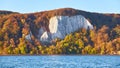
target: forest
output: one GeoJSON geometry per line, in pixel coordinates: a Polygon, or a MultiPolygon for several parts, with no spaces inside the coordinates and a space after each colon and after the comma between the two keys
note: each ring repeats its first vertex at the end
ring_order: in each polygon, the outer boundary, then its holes
{"type": "Polygon", "coordinates": [[[0,55],[54,55],[72,55],[76,54],[89,55],[109,55],[120,54],[120,14],[104,14],[87,12],[79,10],[69,8],[65,8],[63,9],[59,9],[48,11],[39,12],[26,14],[16,13],[18,12],[4,11],[0,11],[0,55]],[[76,31],[68,35],[63,39],[61,39],[57,38],[52,41],[52,44],[45,45],[40,42],[37,37],[38,29],[42,27],[45,27],[47,31],[49,31],[48,27],[49,21],[50,18],[57,15],[71,16],[76,15],[82,15],[86,17],[94,26],[94,29],[85,29],[83,28],[76,31]],[[33,39],[29,40],[25,39],[25,36],[22,34],[27,35],[30,31],[31,30],[33,34],[31,37],[33,39]]]}

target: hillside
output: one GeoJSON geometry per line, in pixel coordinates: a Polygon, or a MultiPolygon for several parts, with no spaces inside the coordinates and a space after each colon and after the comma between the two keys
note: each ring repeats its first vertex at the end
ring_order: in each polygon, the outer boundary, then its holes
{"type": "Polygon", "coordinates": [[[70,8],[60,8],[62,9],[57,9],[48,11],[44,11],[40,12],[23,14],[15,12],[7,11],[0,11],[0,53],[1,55],[12,54],[117,54],[118,51],[120,51],[120,14],[108,14],[98,13],[88,12],[76,9],[70,8]]]}

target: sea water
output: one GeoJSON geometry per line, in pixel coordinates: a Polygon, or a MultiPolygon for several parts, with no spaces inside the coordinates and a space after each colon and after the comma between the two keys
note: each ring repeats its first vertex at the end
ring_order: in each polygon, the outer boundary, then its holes
{"type": "Polygon", "coordinates": [[[0,56],[0,68],[120,68],[120,56],[88,56],[74,55],[70,56],[70,55],[46,55],[47,56],[43,55],[45,56],[0,56]]]}

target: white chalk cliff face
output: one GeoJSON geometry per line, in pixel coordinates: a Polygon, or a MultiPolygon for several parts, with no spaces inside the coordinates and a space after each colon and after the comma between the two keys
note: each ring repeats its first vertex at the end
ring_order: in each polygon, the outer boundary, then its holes
{"type": "MultiPolygon", "coordinates": [[[[32,34],[30,30],[30,33],[24,37],[27,38],[26,39],[30,41],[31,39],[32,34]]],[[[24,36],[24,34],[22,35],[24,36]]]]}
{"type": "MultiPolygon", "coordinates": [[[[49,21],[49,27],[48,25],[49,29],[49,32],[44,29],[46,28],[42,27],[39,29],[38,39],[42,42],[50,42],[56,38],[64,39],[64,37],[72,32],[74,32],[79,29],[82,28],[89,29],[87,28],[93,29],[93,25],[91,25],[91,24],[86,18],[81,15],[78,15],[74,16],[69,16],[71,17],[67,16],[56,16],[52,17],[49,21]]],[[[30,39],[29,35],[25,38],[30,39]]]]}
{"type": "Polygon", "coordinates": [[[86,18],[80,15],[75,15],[77,16],[69,16],[71,17],[67,16],[56,16],[52,17],[49,21],[49,28],[50,32],[45,31],[44,32],[42,27],[40,30],[43,30],[39,32],[40,34],[39,33],[40,41],[51,41],[56,38],[58,38],[63,39],[64,37],[72,32],[73,32],[81,28],[83,28],[87,29],[89,27],[91,29],[93,29],[93,27],[90,22],[86,19],[84,19],[86,18]]]}

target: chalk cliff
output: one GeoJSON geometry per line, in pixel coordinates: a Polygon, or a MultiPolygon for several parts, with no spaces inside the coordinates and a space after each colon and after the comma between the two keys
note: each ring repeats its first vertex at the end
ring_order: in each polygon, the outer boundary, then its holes
{"type": "Polygon", "coordinates": [[[49,24],[49,32],[45,30],[42,28],[39,29],[39,33],[38,37],[40,41],[45,42],[50,42],[54,39],[57,38],[64,39],[64,37],[72,32],[73,32],[81,28],[89,29],[87,28],[93,29],[93,26],[84,16],[80,15],[77,15],[73,16],[55,16],[51,18],[50,17],[49,24]]]}

